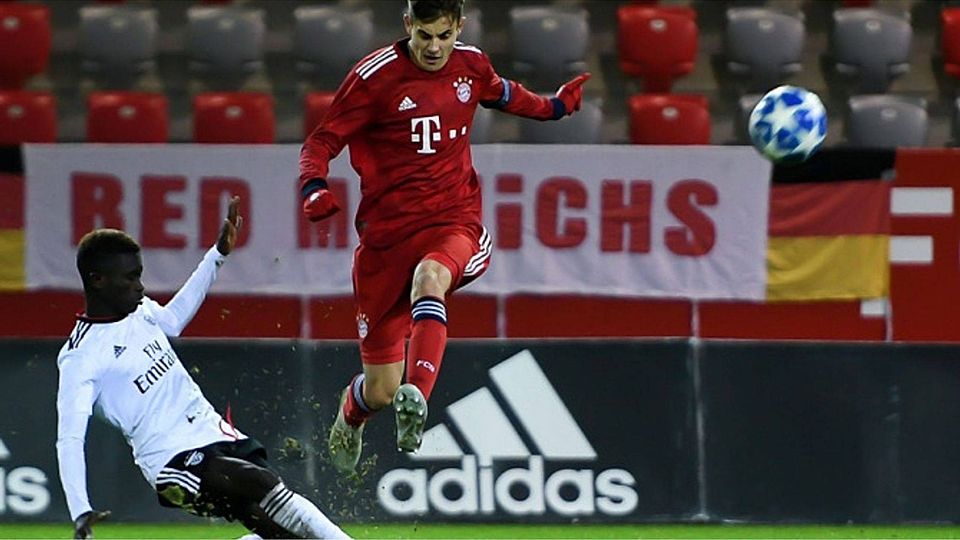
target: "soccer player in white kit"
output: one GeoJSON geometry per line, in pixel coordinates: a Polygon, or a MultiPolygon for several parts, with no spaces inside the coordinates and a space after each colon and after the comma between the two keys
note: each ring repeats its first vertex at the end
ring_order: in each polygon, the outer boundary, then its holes
{"type": "Polygon", "coordinates": [[[196,313],[226,256],[232,251],[242,219],[238,213],[238,198],[232,199],[216,245],[209,250],[191,276],[173,298],[164,306],[143,295],[141,248],[127,233],[112,229],[98,229],[85,235],[78,246],[77,265],[84,286],[85,309],[59,354],[58,423],[57,452],[60,476],[77,538],[91,538],[93,525],[110,514],[93,509],[88,499],[84,445],[89,417],[95,411],[122,431],[147,481],[156,489],[160,504],[206,517],[216,516],[239,521],[262,538],[348,538],[311,501],[288,489],[268,463],[265,448],[223,419],[205,398],[180,361],[166,336],[178,336],[196,313]]]}

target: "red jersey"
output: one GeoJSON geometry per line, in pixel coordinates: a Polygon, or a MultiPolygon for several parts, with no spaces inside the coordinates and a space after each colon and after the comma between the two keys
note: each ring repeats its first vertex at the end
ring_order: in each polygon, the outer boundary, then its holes
{"type": "Polygon", "coordinates": [[[482,207],[479,183],[472,162],[469,139],[475,110],[479,103],[531,118],[549,119],[557,117],[552,102],[498,76],[485,54],[477,48],[457,43],[444,67],[434,73],[415,66],[408,53],[407,38],[367,55],[354,67],[343,82],[322,122],[307,138],[300,155],[300,185],[314,178],[327,178],[330,161],[349,144],[351,163],[361,180],[361,199],[356,218],[356,226],[362,243],[375,247],[390,246],[425,227],[446,224],[480,224],[482,207]]]}

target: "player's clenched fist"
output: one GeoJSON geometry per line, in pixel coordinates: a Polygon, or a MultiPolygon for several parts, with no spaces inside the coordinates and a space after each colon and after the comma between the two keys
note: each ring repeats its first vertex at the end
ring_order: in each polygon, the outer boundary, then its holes
{"type": "Polygon", "coordinates": [[[322,220],[338,212],[340,209],[339,203],[334,195],[328,188],[326,181],[322,179],[313,179],[306,183],[301,192],[303,196],[302,212],[309,221],[314,222],[322,220]]]}
{"type": "Polygon", "coordinates": [[[575,111],[579,111],[581,107],[582,97],[582,85],[591,77],[591,73],[587,72],[578,76],[564,84],[559,88],[556,94],[556,98],[560,100],[565,107],[565,114],[570,115],[575,111]]]}

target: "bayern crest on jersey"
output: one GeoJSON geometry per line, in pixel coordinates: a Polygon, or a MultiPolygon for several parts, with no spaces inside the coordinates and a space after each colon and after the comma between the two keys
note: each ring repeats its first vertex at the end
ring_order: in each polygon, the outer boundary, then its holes
{"type": "Polygon", "coordinates": [[[472,95],[472,88],[471,90],[472,79],[464,77],[458,77],[457,81],[452,84],[456,90],[457,99],[462,103],[468,103],[472,95]]]}

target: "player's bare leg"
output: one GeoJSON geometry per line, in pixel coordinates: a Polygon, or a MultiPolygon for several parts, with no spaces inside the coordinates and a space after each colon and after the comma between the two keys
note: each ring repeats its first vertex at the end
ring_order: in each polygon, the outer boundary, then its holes
{"type": "Polygon", "coordinates": [[[402,377],[403,369],[403,361],[389,364],[364,364],[364,373],[355,377],[342,393],[337,416],[332,425],[328,441],[328,448],[332,465],[343,473],[349,473],[355,470],[362,452],[362,434],[365,422],[372,414],[390,403],[402,377]]]}
{"type": "Polygon", "coordinates": [[[430,259],[423,259],[416,268],[411,286],[411,310],[413,325],[406,365],[406,383],[400,386],[393,397],[392,403],[396,416],[398,449],[405,452],[414,452],[419,449],[428,414],[427,402],[437,379],[446,343],[447,334],[445,296],[452,283],[451,271],[440,262],[430,259]]]}

